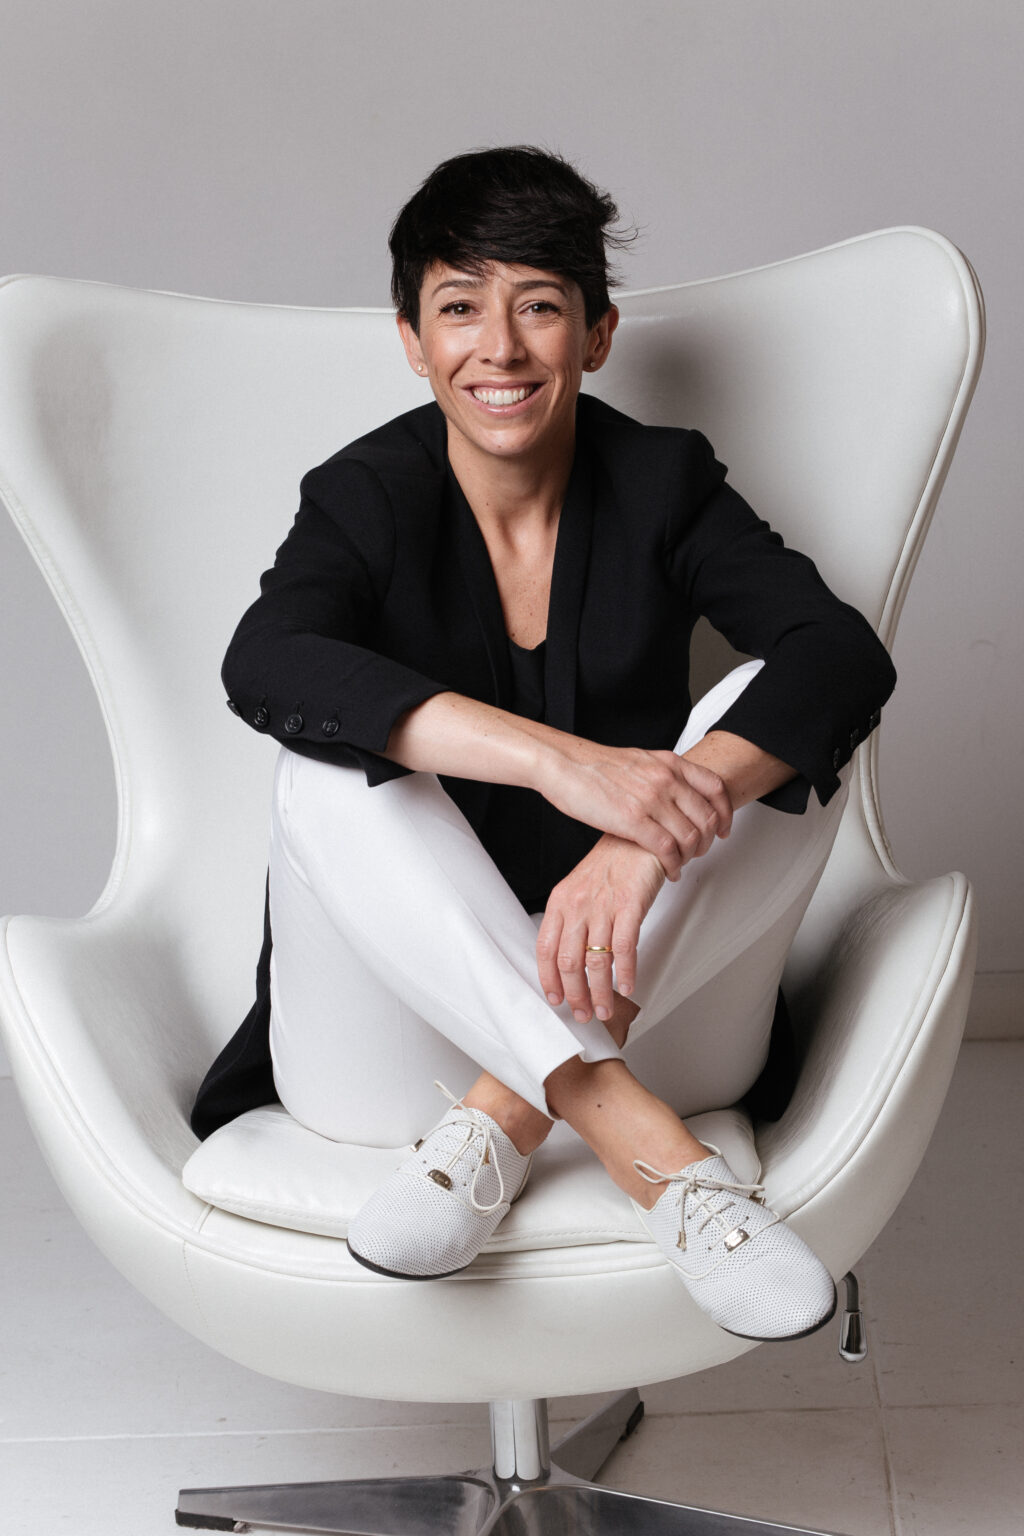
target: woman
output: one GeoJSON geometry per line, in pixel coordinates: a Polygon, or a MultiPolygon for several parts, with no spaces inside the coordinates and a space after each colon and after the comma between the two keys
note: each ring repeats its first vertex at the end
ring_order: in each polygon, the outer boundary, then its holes
{"type": "Polygon", "coordinates": [[[822,1325],[836,1306],[832,1278],[810,1251],[679,1117],[741,1097],[763,1066],[774,995],[788,940],[827,855],[842,803],[839,773],[893,687],[892,665],[868,626],[724,484],[724,470],[698,432],[645,428],[579,392],[582,377],[607,361],[618,317],[608,297],[607,241],[615,206],[557,156],[517,147],[463,155],[438,167],[400,213],[391,237],[398,328],[411,367],[430,384],[436,402],[390,422],[305,476],[298,518],[233,639],[223,670],[232,709],[281,741],[272,830],[268,933],[258,1005],[203,1084],[193,1122],[200,1133],[270,1094],[261,1071],[269,1031],[275,1093],[298,1120],[332,1138],[395,1146],[430,1123],[426,1086],[437,1077],[471,1085],[353,1220],[347,1242],[357,1261],[386,1274],[423,1279],[452,1273],[470,1263],[524,1187],[532,1154],[560,1116],[591,1146],[700,1305],[726,1329],[753,1338],[792,1338],[822,1325]],[[755,661],[737,670],[691,713],[686,684],[690,631],[701,612],[755,661]],[[728,1039],[709,1035],[694,1006],[721,977],[735,990],[728,1039]],[[630,1027],[655,1081],[672,1083],[671,1105],[644,1086],[621,1054],[630,1027]]]}

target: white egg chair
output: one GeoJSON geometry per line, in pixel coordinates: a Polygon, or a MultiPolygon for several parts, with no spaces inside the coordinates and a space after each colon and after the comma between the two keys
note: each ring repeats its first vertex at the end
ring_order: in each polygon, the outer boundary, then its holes
{"type": "MultiPolygon", "coordinates": [[[[467,1272],[426,1286],[390,1281],[354,1264],[340,1238],[346,1216],[392,1154],[312,1142],[278,1107],[252,1111],[205,1144],[199,1161],[187,1118],[198,1080],[248,1007],[261,926],[269,785],[275,749],[254,739],[226,710],[217,672],[229,636],[292,516],[300,474],[348,441],[423,398],[383,310],[317,310],[237,304],[38,277],[0,283],[0,492],[75,635],[107,722],[120,805],[117,849],[104,895],[77,921],[12,916],[2,924],[0,1015],[16,1081],[37,1138],[71,1207],[104,1253],[162,1311],[217,1351],[280,1380],[359,1397],[492,1403],[494,1466],[469,1474],[269,1489],[183,1491],[176,1516],[181,1525],[449,1536],[546,1532],[764,1533],[784,1528],[616,1493],[587,1481],[641,1413],[636,1385],[702,1370],[751,1348],[698,1312],[621,1197],[568,1136],[555,1137],[539,1158],[537,1189],[467,1272]],[[620,1395],[559,1447],[548,1449],[545,1397],[605,1391],[620,1395]]],[[[613,360],[593,382],[599,394],[640,420],[700,426],[759,509],[890,642],[969,403],[983,354],[983,304],[970,266],[946,239],[923,229],[886,230],[753,271],[625,296],[613,360]]],[[[785,982],[803,1053],[797,1089],[781,1120],[754,1128],[768,1196],[840,1277],[859,1259],[894,1211],[921,1161],[948,1086],[968,1005],[975,951],[970,886],[958,872],[911,884],[897,871],[882,828],[873,737],[858,755],[838,841],[794,943],[785,982]]]]}

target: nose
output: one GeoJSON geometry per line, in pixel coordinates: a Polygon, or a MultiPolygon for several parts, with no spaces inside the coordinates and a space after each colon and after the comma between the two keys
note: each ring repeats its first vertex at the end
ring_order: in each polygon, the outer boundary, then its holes
{"type": "Polygon", "coordinates": [[[488,314],[480,338],[481,360],[499,367],[507,367],[512,363],[522,360],[527,353],[514,317],[502,308],[488,314]]]}

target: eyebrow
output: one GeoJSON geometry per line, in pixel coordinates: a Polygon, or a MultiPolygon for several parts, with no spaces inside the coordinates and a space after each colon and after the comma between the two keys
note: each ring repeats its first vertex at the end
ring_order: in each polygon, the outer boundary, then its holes
{"type": "MultiPolygon", "coordinates": [[[[553,288],[564,296],[568,296],[568,289],[560,280],[553,279],[530,279],[520,280],[512,284],[515,291],[520,292],[544,288],[553,288]]],[[[430,296],[432,300],[445,289],[477,289],[482,286],[483,279],[478,277],[461,278],[444,280],[435,287],[430,296]]]]}

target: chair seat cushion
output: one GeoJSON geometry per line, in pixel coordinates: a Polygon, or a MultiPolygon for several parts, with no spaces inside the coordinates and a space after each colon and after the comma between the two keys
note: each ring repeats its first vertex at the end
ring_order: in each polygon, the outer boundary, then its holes
{"type": "MultiPolygon", "coordinates": [[[[378,1148],[334,1142],[300,1125],[279,1104],[251,1110],[216,1131],[197,1147],[183,1169],[184,1186],[208,1204],[260,1223],[332,1237],[345,1237],[350,1219],[374,1190],[410,1152],[410,1147],[378,1148]]],[[[634,1214],[629,1199],[613,1184],[594,1155],[566,1125],[558,1123],[539,1150],[524,1193],[488,1243],[485,1251],[527,1250],[620,1241],[650,1241],[634,1214]]],[[[721,1149],[740,1181],[755,1182],[760,1170],[750,1121],[740,1109],[732,1108],[692,1117],[686,1122],[696,1137],[721,1149]]]]}

